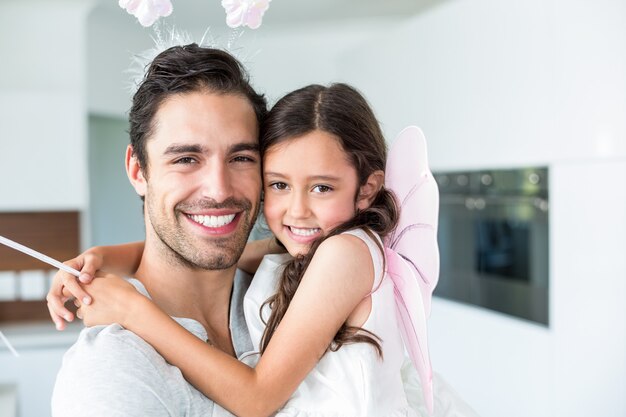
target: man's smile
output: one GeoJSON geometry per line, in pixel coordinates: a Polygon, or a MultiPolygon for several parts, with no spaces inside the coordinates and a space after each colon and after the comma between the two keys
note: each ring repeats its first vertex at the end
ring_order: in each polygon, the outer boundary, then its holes
{"type": "Polygon", "coordinates": [[[231,223],[235,219],[236,215],[234,212],[233,214],[221,215],[207,215],[187,214],[187,217],[195,222],[200,224],[206,227],[215,228],[219,228],[231,223]]]}

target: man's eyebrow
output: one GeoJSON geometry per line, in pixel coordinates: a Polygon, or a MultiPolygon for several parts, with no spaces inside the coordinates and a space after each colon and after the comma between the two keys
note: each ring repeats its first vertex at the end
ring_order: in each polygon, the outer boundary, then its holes
{"type": "MultiPolygon", "coordinates": [[[[306,178],[309,181],[327,181],[332,182],[341,180],[339,179],[341,178],[337,176],[323,175],[313,175],[315,176],[310,176],[306,178]]],[[[268,177],[277,178],[287,178],[287,176],[281,173],[275,172],[266,172],[265,171],[264,176],[268,177]]]]}
{"type": "Polygon", "coordinates": [[[168,146],[163,153],[163,155],[174,155],[186,153],[201,153],[205,150],[201,145],[195,144],[173,144],[168,146]]]}
{"type": "MultiPolygon", "coordinates": [[[[198,154],[208,152],[207,148],[199,144],[171,144],[164,150],[163,155],[175,155],[187,153],[194,153],[198,154]]],[[[231,146],[229,149],[229,154],[245,151],[251,151],[256,153],[260,153],[260,148],[258,143],[245,143],[241,142],[231,146]]]]}
{"type": "Polygon", "coordinates": [[[258,143],[257,142],[253,143],[249,142],[241,142],[243,143],[238,143],[234,145],[229,148],[229,152],[230,154],[244,151],[249,151],[257,153],[261,152],[260,151],[260,147],[258,143]]]}

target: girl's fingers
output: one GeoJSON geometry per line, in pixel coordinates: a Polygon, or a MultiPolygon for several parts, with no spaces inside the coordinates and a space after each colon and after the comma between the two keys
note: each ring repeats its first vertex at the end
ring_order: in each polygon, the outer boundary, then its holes
{"type": "Polygon", "coordinates": [[[65,328],[65,324],[59,322],[64,320],[70,322],[74,320],[74,315],[70,310],[65,307],[65,302],[73,298],[78,298],[83,304],[90,304],[92,300],[88,293],[83,289],[74,276],[63,271],[59,271],[55,276],[52,286],[46,298],[51,317],[57,328],[61,329],[65,328]]]}
{"type": "Polygon", "coordinates": [[[57,314],[56,313],[49,303],[48,304],[48,308],[50,315],[57,330],[61,331],[65,329],[65,322],[62,317],[57,314]]]}
{"type": "MultiPolygon", "coordinates": [[[[71,311],[64,307],[64,303],[68,300],[68,295],[64,295],[65,284],[69,282],[70,277],[74,282],[75,280],[70,273],[60,270],[55,274],[51,286],[46,298],[51,317],[57,327],[65,328],[63,323],[60,327],[58,321],[59,317],[60,317],[67,321],[72,321],[74,317],[71,311]]],[[[81,265],[76,258],[75,259],[65,262],[65,264],[75,269],[80,268],[81,265]]]]}
{"type": "Polygon", "coordinates": [[[69,322],[73,320],[74,317],[71,311],[67,309],[64,305],[68,298],[63,295],[63,289],[61,289],[61,294],[54,294],[50,291],[46,297],[51,317],[57,328],[65,328],[64,323],[59,324],[59,320],[63,321],[64,320],[69,322]]]}
{"type": "Polygon", "coordinates": [[[66,273],[62,278],[63,289],[62,292],[65,297],[73,297],[79,299],[83,303],[89,305],[92,301],[91,297],[84,289],[81,285],[76,279],[73,275],[66,273]]]}
{"type": "Polygon", "coordinates": [[[96,265],[97,259],[96,257],[86,252],[83,256],[83,266],[80,271],[80,275],[77,279],[84,284],[88,284],[92,281],[94,276],[96,275],[96,271],[100,266],[96,265]]]}
{"type": "Polygon", "coordinates": [[[97,255],[87,252],[82,255],[82,267],[80,271],[79,281],[84,284],[88,284],[93,280],[98,269],[102,267],[103,261],[101,256],[97,255]]]}
{"type": "MultiPolygon", "coordinates": [[[[65,302],[72,298],[78,298],[84,304],[90,304],[92,300],[89,295],[74,276],[61,270],[56,273],[46,298],[50,315],[57,329],[61,330],[65,328],[65,321],[70,322],[74,320],[74,315],[70,310],[65,307],[65,302]]],[[[102,265],[102,258],[91,254],[84,254],[77,257],[64,263],[70,267],[81,271],[81,280],[85,282],[91,282],[96,270],[102,265]]]]}

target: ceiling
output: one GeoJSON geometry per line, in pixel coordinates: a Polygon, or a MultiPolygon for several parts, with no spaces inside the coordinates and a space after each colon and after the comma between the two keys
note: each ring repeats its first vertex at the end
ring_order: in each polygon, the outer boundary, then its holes
{"type": "MultiPolygon", "coordinates": [[[[263,24],[275,26],[353,19],[392,18],[409,17],[445,0],[295,0],[273,0],[268,10],[265,14],[263,24]]],[[[165,20],[180,27],[201,27],[214,26],[225,23],[225,13],[220,0],[171,0],[175,11],[165,20]]],[[[122,12],[115,0],[99,0],[98,9],[102,8],[122,12]]]]}

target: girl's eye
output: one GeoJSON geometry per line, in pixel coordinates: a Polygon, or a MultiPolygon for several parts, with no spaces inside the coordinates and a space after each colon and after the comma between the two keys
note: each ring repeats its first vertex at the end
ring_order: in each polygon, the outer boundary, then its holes
{"type": "Polygon", "coordinates": [[[274,182],[269,185],[270,188],[277,190],[286,190],[288,187],[286,183],[282,182],[274,182]]]}
{"type": "Polygon", "coordinates": [[[317,185],[312,188],[313,192],[320,193],[327,193],[333,190],[333,188],[329,186],[325,185],[317,185]]]}

